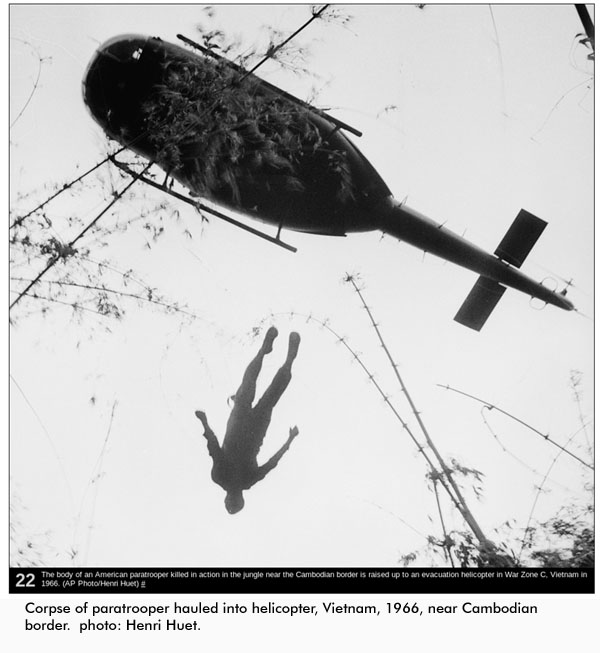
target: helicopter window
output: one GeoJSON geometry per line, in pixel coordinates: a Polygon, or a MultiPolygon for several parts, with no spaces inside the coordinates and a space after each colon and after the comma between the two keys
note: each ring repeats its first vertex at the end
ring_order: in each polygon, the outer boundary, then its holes
{"type": "Polygon", "coordinates": [[[143,49],[141,47],[137,49],[132,53],[132,58],[135,60],[139,60],[141,57],[143,49]]]}

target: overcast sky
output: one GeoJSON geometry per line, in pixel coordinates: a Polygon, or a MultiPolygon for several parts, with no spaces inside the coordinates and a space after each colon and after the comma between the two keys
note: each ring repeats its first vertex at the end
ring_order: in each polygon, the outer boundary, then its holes
{"type": "MultiPolygon", "coordinates": [[[[374,165],[397,198],[492,252],[522,207],[550,223],[522,269],[537,279],[565,286],[579,313],[533,306],[527,296],[509,289],[479,334],[452,321],[477,276],[375,232],[334,239],[284,231],[283,238],[299,249],[295,255],[215,219],[203,226],[191,207],[168,201],[182,216],[150,250],[138,216],[141,208],[164,199],[153,192],[124,197],[105,223],[132,226],[100,249],[92,236],[87,242],[92,258],[109,260],[116,270],[134,269],[137,276],[196,315],[194,320],[132,305],[121,322],[90,314],[78,322],[69,308],[56,305],[46,317],[39,314],[40,300],[25,299],[14,309],[15,325],[11,330],[11,479],[19,529],[42,542],[45,564],[75,564],[161,566],[237,566],[250,565],[395,566],[403,554],[425,547],[427,535],[441,536],[435,498],[426,485],[424,461],[363,372],[333,335],[304,316],[323,319],[355,349],[407,421],[414,422],[357,296],[342,280],[346,272],[360,273],[367,301],[418,407],[442,455],[485,473],[482,500],[466,495],[486,534],[511,519],[518,529],[526,526],[539,484],[559,450],[496,412],[484,412],[502,446],[482,421],[480,405],[436,386],[445,383],[488,400],[564,444],[582,426],[569,377],[578,370],[584,419],[592,418],[593,256],[593,69],[575,35],[583,30],[573,6],[338,6],[353,19],[345,26],[317,20],[294,43],[308,47],[307,76],[266,64],[259,75],[303,98],[318,90],[316,103],[365,134],[353,140],[374,165]],[[295,329],[303,337],[290,386],[276,408],[260,459],[277,450],[294,424],[301,433],[275,471],[246,494],[246,509],[232,517],[223,506],[224,492],[210,480],[210,461],[194,410],[204,409],[217,436],[222,438],[232,396],[267,327],[273,323],[281,333],[260,377],[264,389],[285,357],[288,333],[295,329]]],[[[38,88],[11,131],[11,189],[16,216],[32,206],[18,195],[72,179],[105,156],[106,139],[81,102],[81,79],[96,48],[107,39],[131,31],[175,42],[177,32],[196,38],[198,24],[219,29],[248,46],[264,47],[267,24],[288,35],[310,16],[308,6],[216,6],[213,18],[199,6],[21,6],[11,7],[11,120],[25,107],[38,73],[38,53],[44,58],[38,88]]],[[[563,453],[554,466],[533,515],[539,521],[584,498],[587,469],[563,453]]],[[[65,241],[72,235],[63,219],[74,211],[90,220],[105,204],[93,183],[48,208],[47,214],[65,241]]],[[[583,430],[568,446],[579,455],[587,456],[583,430]]],[[[35,274],[43,265],[39,260],[17,274],[35,274]]],[[[459,519],[448,516],[448,526],[464,528],[459,519]]]]}

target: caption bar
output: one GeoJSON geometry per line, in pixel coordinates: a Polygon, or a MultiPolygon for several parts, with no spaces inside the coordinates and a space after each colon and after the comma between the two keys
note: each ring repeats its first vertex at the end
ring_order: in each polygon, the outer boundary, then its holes
{"type": "Polygon", "coordinates": [[[594,593],[594,569],[566,569],[562,568],[542,569],[491,569],[412,568],[406,569],[351,568],[334,569],[326,568],[82,568],[11,568],[9,575],[9,592],[22,594],[31,593],[206,593],[304,593],[322,592],[337,593],[578,593],[594,593]]]}

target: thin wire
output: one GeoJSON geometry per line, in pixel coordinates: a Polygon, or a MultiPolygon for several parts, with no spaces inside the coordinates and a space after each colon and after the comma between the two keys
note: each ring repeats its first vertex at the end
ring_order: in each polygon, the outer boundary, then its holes
{"type": "Polygon", "coordinates": [[[15,124],[21,117],[27,108],[31,101],[39,85],[44,59],[40,55],[38,51],[36,50],[32,44],[22,39],[10,37],[21,42],[29,46],[34,52],[38,58],[38,68],[37,75],[35,80],[31,91],[20,112],[12,122],[10,125],[11,130],[15,124]]]}
{"type": "Polygon", "coordinates": [[[501,88],[502,98],[503,114],[507,116],[505,81],[505,77],[503,59],[497,27],[492,7],[492,5],[488,5],[494,30],[495,36],[494,42],[497,48],[501,79],[501,88]]]}
{"type": "Polygon", "coordinates": [[[535,141],[535,137],[544,130],[551,117],[563,100],[574,91],[581,86],[590,82],[590,77],[578,83],[569,89],[564,93],[560,97],[551,109],[545,119],[541,126],[530,136],[530,139],[535,141]]]}
{"type": "Polygon", "coordinates": [[[393,512],[388,509],[383,507],[379,504],[373,501],[365,499],[362,497],[355,497],[357,499],[375,507],[381,511],[393,517],[426,541],[428,540],[428,536],[421,532],[415,527],[405,520],[393,512]]]}
{"type": "Polygon", "coordinates": [[[85,566],[91,543],[91,539],[98,495],[99,482],[94,482],[100,480],[102,473],[102,468],[107,445],[108,443],[112,428],[115,410],[117,405],[116,399],[113,404],[108,429],[99,456],[92,472],[93,473],[97,469],[97,474],[90,479],[89,484],[95,483],[94,494],[92,498],[92,506],[90,518],[90,524],[88,528],[87,538],[82,563],[85,566]]]}
{"type": "Polygon", "coordinates": [[[72,508],[74,505],[74,501],[72,492],[66,471],[61,458],[50,434],[40,417],[38,413],[30,401],[22,388],[11,373],[9,373],[10,379],[19,391],[23,398],[35,417],[46,437],[60,468],[62,475],[68,494],[72,508]]]}

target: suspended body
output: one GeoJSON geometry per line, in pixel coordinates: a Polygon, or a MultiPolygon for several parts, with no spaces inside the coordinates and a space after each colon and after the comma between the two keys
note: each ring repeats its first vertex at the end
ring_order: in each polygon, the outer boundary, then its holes
{"type": "Polygon", "coordinates": [[[227,423],[226,432],[221,446],[207,421],[206,414],[202,411],[196,411],[196,416],[202,423],[209,453],[213,461],[212,480],[223,488],[226,492],[225,506],[231,514],[239,512],[244,506],[243,492],[249,489],[275,468],[299,432],[297,427],[290,428],[288,438],[282,447],[263,465],[258,465],[257,458],[271,420],[272,412],[275,406],[288,386],[291,379],[292,365],[297,355],[300,339],[299,333],[294,332],[290,333],[287,358],[260,399],[253,405],[255,399],[257,379],[261,369],[264,356],[272,351],[273,342],[278,333],[276,328],[271,327],[266,334],[259,352],[249,364],[244,374],[241,384],[234,397],[234,406],[227,423]]]}
{"type": "Polygon", "coordinates": [[[574,307],[568,299],[521,273],[518,269],[547,223],[523,210],[494,254],[488,253],[430,219],[395,200],[376,170],[342,131],[339,122],[223,60],[216,61],[152,37],[126,36],[109,40],[98,51],[89,66],[84,81],[84,98],[93,116],[111,138],[157,164],[196,195],[280,228],[338,237],[353,232],[379,230],[482,275],[455,319],[472,328],[479,330],[508,286],[569,311],[574,307]]]}

